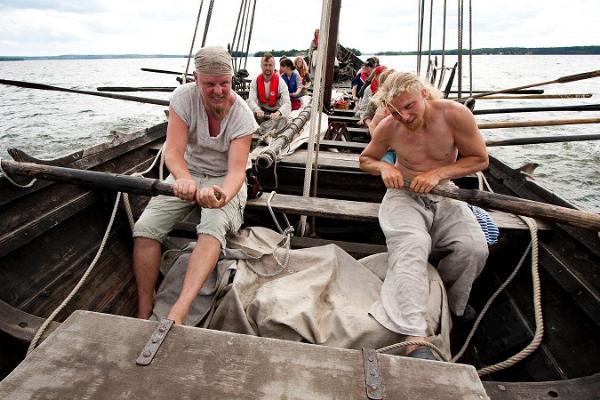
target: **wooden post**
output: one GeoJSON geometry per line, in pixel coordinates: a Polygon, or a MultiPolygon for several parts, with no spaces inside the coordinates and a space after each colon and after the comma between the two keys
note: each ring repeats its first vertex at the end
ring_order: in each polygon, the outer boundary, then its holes
{"type": "Polygon", "coordinates": [[[334,73],[334,66],[336,54],[338,37],[339,20],[341,5],[341,0],[332,0],[331,11],[331,18],[329,27],[327,49],[327,56],[325,74],[324,91],[323,104],[325,109],[330,109],[333,77],[334,73]]]}

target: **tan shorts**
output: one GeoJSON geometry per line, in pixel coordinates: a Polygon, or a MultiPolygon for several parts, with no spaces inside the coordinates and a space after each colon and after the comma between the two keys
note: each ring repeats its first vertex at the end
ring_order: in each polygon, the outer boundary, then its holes
{"type": "MultiPolygon", "coordinates": [[[[162,243],[177,222],[184,218],[196,204],[187,202],[176,197],[160,195],[151,199],[146,208],[136,223],[133,232],[133,238],[141,237],[153,239],[162,243]]],[[[226,235],[231,232],[237,232],[243,222],[243,214],[247,196],[247,187],[244,183],[238,194],[223,207],[214,209],[202,209],[200,223],[197,227],[197,235],[204,234],[213,236],[220,241],[222,247],[224,248],[226,243],[226,235]]],[[[215,185],[222,186],[225,177],[214,177],[202,174],[193,176],[198,185],[205,187],[215,185]]],[[[164,182],[174,183],[174,178],[170,175],[164,182]]]]}

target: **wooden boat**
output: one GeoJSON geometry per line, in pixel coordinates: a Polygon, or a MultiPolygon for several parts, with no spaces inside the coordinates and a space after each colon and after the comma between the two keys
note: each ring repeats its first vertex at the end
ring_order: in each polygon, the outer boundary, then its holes
{"type": "MultiPolygon", "coordinates": [[[[115,193],[61,183],[42,181],[27,189],[18,188],[1,179],[0,213],[3,223],[0,235],[1,314],[3,374],[7,374],[23,356],[24,344],[32,339],[34,331],[67,294],[83,274],[98,248],[115,199],[115,193]]],[[[491,397],[508,398],[526,390],[530,393],[572,393],[574,381],[581,394],[598,387],[598,371],[600,308],[596,270],[600,262],[600,249],[597,233],[560,224],[541,223],[539,235],[539,261],[542,284],[542,301],[546,334],[539,350],[515,366],[493,375],[493,381],[483,381],[491,397]]],[[[379,180],[359,171],[351,153],[320,153],[318,198],[303,200],[298,196],[304,169],[299,161],[302,157],[301,149],[298,154],[276,164],[280,183],[272,206],[288,213],[315,216],[316,237],[294,237],[292,247],[308,247],[334,242],[358,258],[386,250],[376,219],[376,204],[384,190],[379,180]],[[351,202],[325,207],[328,199],[344,199],[351,202]]],[[[135,284],[131,268],[131,243],[130,230],[125,213],[119,210],[102,256],[83,288],[58,316],[57,321],[62,321],[75,310],[80,309],[116,315],[134,316],[136,302],[135,284]]],[[[462,360],[479,367],[507,357],[526,344],[536,327],[533,319],[530,274],[523,270],[492,306],[474,339],[473,347],[462,360]]],[[[62,158],[51,164],[74,168],[127,174],[146,169],[155,157],[165,135],[165,123],[130,136],[118,137],[113,141],[62,158]]],[[[483,274],[477,281],[472,296],[474,306],[479,309],[517,263],[529,242],[529,233],[525,225],[516,218],[500,213],[495,213],[502,232],[500,244],[494,246],[483,274]]],[[[556,195],[542,188],[525,175],[492,158],[486,176],[495,191],[566,207],[573,207],[556,195]]],[[[248,203],[246,223],[273,226],[266,212],[264,196],[248,203]]],[[[171,234],[175,237],[194,237],[194,219],[188,219],[179,223],[171,234]]],[[[273,168],[259,171],[265,192],[274,190],[273,168]]],[[[139,215],[147,196],[130,196],[134,215],[139,215]]],[[[465,331],[454,329],[453,339],[458,346],[464,339],[465,331]]],[[[19,161],[37,161],[19,152],[12,152],[19,161]]],[[[474,183],[467,179],[462,183],[468,186],[474,183]]]]}
{"type": "MultiPolygon", "coordinates": [[[[27,188],[17,188],[4,177],[0,181],[0,326],[0,378],[19,366],[0,386],[0,395],[34,397],[33,384],[23,381],[28,376],[39,378],[58,365],[69,373],[67,379],[78,373],[104,377],[105,393],[80,380],[71,386],[52,391],[52,398],[73,397],[82,390],[93,391],[93,398],[110,398],[129,390],[139,396],[160,390],[156,371],[132,369],[133,359],[157,323],[127,319],[135,315],[136,299],[135,282],[131,268],[132,241],[127,213],[119,207],[97,265],[82,287],[47,330],[58,332],[23,362],[27,346],[42,323],[63,300],[82,277],[100,247],[116,198],[114,190],[41,180],[27,188]],[[140,379],[144,383],[141,389],[122,384],[140,379]],[[109,371],[118,364],[122,376],[109,371]],[[89,345],[97,346],[91,352],[84,349],[89,345]]],[[[600,393],[600,284],[597,271],[600,265],[600,243],[597,232],[539,219],[538,243],[542,309],[546,333],[539,349],[512,367],[482,377],[484,393],[473,369],[455,363],[451,369],[439,363],[425,365],[401,357],[381,356],[383,378],[389,399],[397,392],[412,398],[485,398],[511,399],[522,398],[590,398],[600,393]],[[444,383],[434,380],[419,388],[414,383],[422,381],[427,371],[444,377],[444,383]]],[[[191,328],[180,328],[168,348],[177,356],[159,359],[168,379],[180,384],[188,396],[194,386],[221,396],[259,398],[254,386],[272,382],[283,385],[298,398],[320,398],[314,393],[333,389],[339,398],[364,397],[365,382],[360,352],[248,338],[191,328]],[[287,377],[257,372],[245,381],[246,387],[229,382],[226,369],[239,362],[241,369],[261,371],[253,347],[269,352],[282,351],[288,356],[306,355],[304,364],[293,361],[275,363],[278,369],[289,369],[287,377]],[[223,360],[211,353],[194,350],[192,343],[206,340],[216,348],[235,340],[237,358],[222,369],[223,360]],[[198,367],[205,382],[182,382],[181,373],[198,367]],[[207,372],[202,365],[220,365],[207,372]],[[317,382],[310,390],[304,383],[317,382]]],[[[385,251],[385,242],[377,222],[377,208],[385,189],[380,180],[358,170],[355,152],[320,152],[316,197],[301,198],[306,156],[303,149],[258,173],[264,192],[278,191],[272,202],[273,209],[286,212],[294,226],[300,215],[315,217],[309,224],[314,235],[292,237],[293,249],[334,243],[357,258],[385,251]]],[[[461,361],[478,368],[505,360],[527,345],[536,331],[530,271],[525,266],[492,304],[461,361]]],[[[49,162],[35,159],[19,151],[11,151],[14,160],[126,175],[145,170],[153,163],[166,135],[166,123],[130,135],[116,136],[114,140],[49,162]]],[[[470,300],[478,311],[512,272],[529,246],[530,234],[526,224],[510,213],[492,212],[501,229],[500,242],[492,247],[486,268],[475,284],[470,300]]],[[[495,192],[574,209],[573,205],[539,185],[527,175],[492,157],[485,177],[495,192]]],[[[274,227],[264,195],[247,203],[246,224],[274,227]]],[[[173,228],[171,239],[194,239],[197,215],[191,214],[173,228]]],[[[457,324],[452,333],[453,351],[464,343],[469,326],[457,324]]],[[[148,199],[148,195],[130,195],[133,216],[139,215],[148,199]]],[[[470,177],[459,181],[464,188],[476,188],[478,180],[470,177]]],[[[322,143],[321,148],[352,148],[351,144],[322,143]]],[[[52,388],[53,377],[39,382],[41,387],[52,388]]],[[[331,119],[341,121],[345,118],[342,111],[331,119]]],[[[353,139],[360,143],[360,132],[355,129],[353,139]]],[[[148,176],[159,177],[156,165],[148,176]]],[[[261,361],[271,365],[273,357],[261,361]]]]}

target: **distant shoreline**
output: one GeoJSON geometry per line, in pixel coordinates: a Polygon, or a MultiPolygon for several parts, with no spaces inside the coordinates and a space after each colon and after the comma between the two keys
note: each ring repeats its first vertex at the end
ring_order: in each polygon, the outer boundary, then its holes
{"type": "MultiPolygon", "coordinates": [[[[596,55],[600,54],[600,46],[572,46],[568,47],[530,48],[517,47],[487,48],[473,49],[472,53],[475,55],[596,55]]],[[[133,59],[156,58],[186,58],[186,55],[163,54],[118,54],[96,55],[88,55],[68,54],[70,55],[46,56],[0,56],[0,61],[17,61],[40,60],[87,60],[110,59],[133,59]]],[[[417,51],[379,51],[381,52],[364,53],[361,55],[416,55],[417,51]]],[[[446,55],[455,55],[459,53],[457,49],[446,50],[446,55]]],[[[442,55],[442,50],[432,50],[431,55],[442,55]]],[[[463,48],[463,55],[469,55],[469,50],[463,48]]],[[[263,54],[262,53],[253,53],[254,56],[260,56],[263,54]]],[[[430,54],[426,49],[422,54],[430,54]]],[[[292,54],[291,49],[289,52],[283,51],[285,53],[292,54]]]]}

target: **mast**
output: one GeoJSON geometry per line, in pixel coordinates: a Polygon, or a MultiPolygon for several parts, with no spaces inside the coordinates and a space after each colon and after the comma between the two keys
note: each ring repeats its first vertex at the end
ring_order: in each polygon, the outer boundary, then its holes
{"type": "Polygon", "coordinates": [[[324,108],[329,109],[331,102],[332,85],[333,81],[335,59],[337,51],[338,33],[341,4],[341,0],[332,0],[331,7],[331,16],[328,35],[327,50],[327,55],[325,75],[324,95],[323,100],[324,108]]]}

